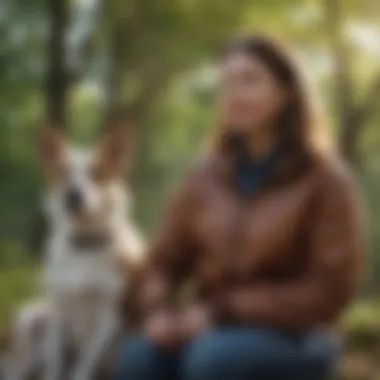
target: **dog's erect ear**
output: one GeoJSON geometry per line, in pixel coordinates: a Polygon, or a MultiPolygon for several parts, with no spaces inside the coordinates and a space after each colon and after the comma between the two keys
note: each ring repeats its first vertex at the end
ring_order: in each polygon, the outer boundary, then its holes
{"type": "Polygon", "coordinates": [[[65,139],[62,133],[58,129],[48,126],[44,126],[39,129],[37,135],[37,144],[38,154],[44,166],[52,168],[60,165],[63,161],[66,149],[65,139]]]}
{"type": "Polygon", "coordinates": [[[133,126],[127,123],[119,122],[108,126],[101,136],[97,151],[97,162],[105,176],[122,176],[130,165],[134,146],[135,135],[133,126]]]}

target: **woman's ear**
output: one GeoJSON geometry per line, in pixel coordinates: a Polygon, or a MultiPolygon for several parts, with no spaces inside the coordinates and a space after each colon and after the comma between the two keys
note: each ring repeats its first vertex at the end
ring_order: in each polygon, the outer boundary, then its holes
{"type": "Polygon", "coordinates": [[[109,176],[122,176],[127,168],[130,164],[135,143],[135,135],[133,125],[123,122],[118,122],[112,125],[109,125],[103,133],[97,147],[97,162],[103,173],[109,176]]]}

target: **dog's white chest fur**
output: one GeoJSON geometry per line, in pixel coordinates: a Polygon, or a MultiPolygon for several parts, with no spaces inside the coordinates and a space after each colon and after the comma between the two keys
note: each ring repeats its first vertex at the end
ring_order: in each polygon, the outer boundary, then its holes
{"type": "Polygon", "coordinates": [[[77,249],[73,247],[67,242],[60,242],[59,239],[53,239],[51,255],[48,259],[46,270],[46,285],[47,289],[59,297],[84,297],[88,295],[103,297],[115,297],[124,290],[126,285],[121,275],[116,258],[112,251],[114,247],[94,249],[77,249]]]}
{"type": "MultiPolygon", "coordinates": [[[[110,229],[111,235],[110,239],[105,246],[94,246],[90,248],[74,246],[70,233],[63,228],[57,230],[48,241],[45,278],[48,297],[52,302],[57,325],[47,337],[47,344],[53,347],[56,343],[58,329],[63,327],[64,331],[60,338],[65,337],[79,350],[81,358],[72,377],[73,380],[91,380],[91,374],[97,361],[113,336],[119,332],[121,326],[120,303],[121,299],[128,287],[128,275],[120,266],[123,261],[130,263],[141,259],[142,247],[137,232],[129,223],[120,220],[114,227],[110,229]]],[[[46,373],[49,378],[55,379],[58,366],[52,366],[53,375],[46,373]]]]}

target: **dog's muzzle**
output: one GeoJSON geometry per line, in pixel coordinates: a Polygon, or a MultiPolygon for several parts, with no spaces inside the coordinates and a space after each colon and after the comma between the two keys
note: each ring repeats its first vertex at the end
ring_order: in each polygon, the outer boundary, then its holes
{"type": "Polygon", "coordinates": [[[76,213],[81,211],[83,207],[84,202],[82,193],[78,188],[72,187],[74,188],[69,188],[66,192],[64,198],[65,206],[68,211],[72,213],[76,213]]]}

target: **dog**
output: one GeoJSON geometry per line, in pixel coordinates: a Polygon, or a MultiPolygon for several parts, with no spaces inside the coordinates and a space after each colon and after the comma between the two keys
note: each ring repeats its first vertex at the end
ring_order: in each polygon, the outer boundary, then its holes
{"type": "Polygon", "coordinates": [[[19,314],[14,327],[14,349],[8,373],[9,380],[21,380],[26,378],[38,362],[42,363],[42,379],[47,380],[61,380],[64,374],[69,373],[68,380],[93,380],[99,362],[116,336],[122,331],[124,323],[120,307],[134,283],[134,277],[144,262],[144,247],[143,240],[130,215],[130,192],[125,190],[123,176],[131,147],[131,135],[128,128],[119,125],[108,129],[94,149],[86,150],[69,147],[66,139],[53,128],[44,128],[40,135],[38,147],[47,183],[47,189],[43,202],[48,221],[48,237],[46,241],[43,278],[44,290],[42,301],[24,307],[19,314]],[[72,369],[65,368],[65,351],[68,346],[74,349],[76,359],[72,369]]]}

